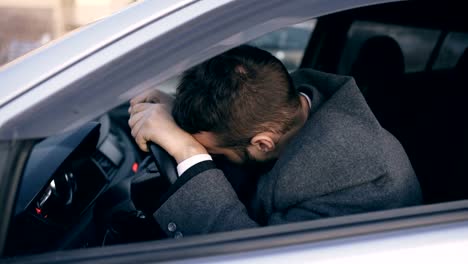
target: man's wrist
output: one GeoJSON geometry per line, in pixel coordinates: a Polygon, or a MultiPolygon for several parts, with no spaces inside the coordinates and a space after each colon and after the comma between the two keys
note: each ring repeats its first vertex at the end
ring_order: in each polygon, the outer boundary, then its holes
{"type": "Polygon", "coordinates": [[[206,150],[202,145],[198,143],[199,144],[188,144],[184,146],[184,147],[173,153],[170,153],[174,158],[178,164],[185,160],[186,160],[196,155],[205,154],[209,154],[206,150]]]}

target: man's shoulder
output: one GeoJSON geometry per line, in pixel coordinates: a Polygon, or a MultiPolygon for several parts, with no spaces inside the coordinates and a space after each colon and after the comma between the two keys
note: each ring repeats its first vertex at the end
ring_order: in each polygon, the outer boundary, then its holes
{"type": "Polygon", "coordinates": [[[318,195],[322,195],[336,190],[371,181],[384,174],[386,170],[383,152],[385,148],[382,144],[384,136],[379,129],[371,126],[362,121],[340,112],[329,112],[322,115],[319,110],[316,114],[321,118],[311,118],[289,145],[278,161],[274,168],[279,174],[279,178],[288,181],[290,177],[299,184],[307,182],[315,183],[311,191],[318,195]],[[328,121],[325,119],[334,119],[328,121]]]}
{"type": "Polygon", "coordinates": [[[283,184],[290,186],[303,186],[309,194],[318,196],[374,180],[386,172],[386,166],[384,152],[388,141],[384,140],[387,135],[372,113],[355,83],[351,77],[328,74],[310,70],[300,73],[304,79],[309,78],[308,83],[303,83],[301,87],[310,89],[313,98],[322,97],[319,106],[312,111],[308,120],[304,126],[288,145],[272,171],[278,181],[277,187],[283,184]],[[320,92],[326,91],[325,96],[320,92]]]}

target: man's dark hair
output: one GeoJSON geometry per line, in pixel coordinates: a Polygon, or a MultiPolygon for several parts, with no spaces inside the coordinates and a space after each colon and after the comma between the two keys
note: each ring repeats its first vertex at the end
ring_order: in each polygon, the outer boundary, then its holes
{"type": "Polygon", "coordinates": [[[219,136],[219,144],[225,147],[245,147],[256,134],[267,131],[283,133],[291,128],[295,120],[295,115],[300,105],[299,94],[293,86],[291,78],[283,64],[268,52],[252,46],[244,45],[227,51],[184,72],[177,91],[173,109],[174,119],[181,128],[192,134],[204,131],[212,132],[219,136]]]}

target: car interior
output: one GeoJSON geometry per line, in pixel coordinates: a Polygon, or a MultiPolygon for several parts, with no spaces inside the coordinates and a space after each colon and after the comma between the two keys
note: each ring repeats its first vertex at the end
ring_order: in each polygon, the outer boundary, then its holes
{"type": "Polygon", "coordinates": [[[397,137],[404,147],[412,163],[422,187],[425,203],[432,203],[466,199],[468,194],[465,188],[468,180],[465,166],[467,151],[464,101],[468,99],[465,81],[468,40],[466,21],[453,5],[442,6],[432,3],[407,2],[384,5],[349,11],[324,18],[324,29],[319,21],[315,30],[322,30],[328,32],[340,31],[346,34],[334,34],[317,39],[312,38],[310,45],[322,45],[321,53],[313,52],[304,58],[302,67],[311,67],[330,72],[353,76],[381,125],[397,137]]]}
{"type": "MultiPolygon", "coordinates": [[[[359,8],[317,18],[307,43],[302,51],[302,62],[297,67],[315,69],[331,73],[353,76],[381,125],[397,137],[406,150],[421,185],[425,204],[430,204],[467,199],[468,195],[468,127],[466,119],[468,47],[468,20],[460,7],[408,1],[359,8]]],[[[59,250],[94,247],[165,238],[150,216],[159,196],[163,194],[171,182],[166,176],[154,175],[158,168],[149,165],[152,157],[138,149],[132,138],[128,124],[128,104],[123,104],[96,120],[70,132],[38,141],[31,153],[22,178],[6,244],[5,255],[10,256],[26,255],[59,250]]],[[[251,180],[231,181],[241,200],[246,201],[253,190],[251,180]]],[[[219,161],[222,168],[228,168],[227,176],[234,175],[236,168],[231,168],[219,161]]]]}

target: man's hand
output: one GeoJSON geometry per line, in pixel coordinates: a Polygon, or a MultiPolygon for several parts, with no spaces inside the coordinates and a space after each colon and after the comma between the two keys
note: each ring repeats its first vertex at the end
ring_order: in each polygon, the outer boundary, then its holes
{"type": "Polygon", "coordinates": [[[168,152],[179,163],[186,159],[198,154],[207,154],[206,149],[188,133],[181,129],[174,121],[170,113],[170,106],[164,104],[142,103],[135,103],[129,108],[129,112],[131,115],[128,123],[131,128],[131,132],[141,150],[148,152],[147,143],[150,141],[156,143],[168,152]]]}
{"type": "Polygon", "coordinates": [[[171,109],[173,104],[174,98],[173,96],[159,90],[155,89],[151,89],[137,96],[136,96],[130,100],[130,105],[133,106],[140,103],[158,103],[168,105],[171,109]]]}

